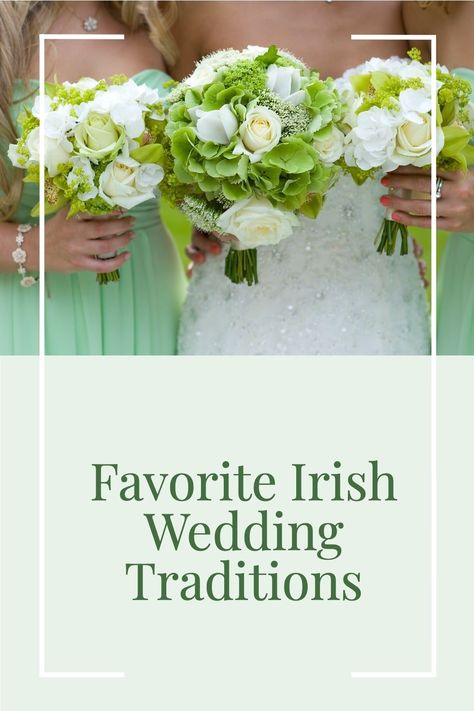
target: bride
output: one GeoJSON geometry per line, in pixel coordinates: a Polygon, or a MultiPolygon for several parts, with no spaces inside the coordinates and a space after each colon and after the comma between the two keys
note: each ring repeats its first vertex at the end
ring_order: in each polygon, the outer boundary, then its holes
{"type": "MultiPolygon", "coordinates": [[[[329,193],[324,206],[316,221],[300,217],[301,225],[292,236],[275,247],[259,248],[259,285],[251,287],[233,284],[223,275],[223,262],[227,246],[196,232],[189,253],[195,263],[202,264],[207,253],[218,255],[195,270],[182,318],[179,349],[181,354],[289,354],[394,355],[427,354],[429,350],[429,319],[425,295],[414,250],[405,257],[378,255],[373,242],[384,214],[380,199],[384,189],[377,180],[358,188],[349,177],[343,177],[329,193]]],[[[302,58],[307,65],[317,67],[322,76],[339,76],[348,68],[359,64],[372,56],[404,56],[408,47],[404,41],[351,41],[351,33],[395,34],[404,32],[400,2],[361,3],[339,2],[241,2],[182,2],[174,37],[183,52],[174,68],[175,77],[181,78],[191,72],[195,61],[204,55],[219,48],[277,44],[302,58]]]]}

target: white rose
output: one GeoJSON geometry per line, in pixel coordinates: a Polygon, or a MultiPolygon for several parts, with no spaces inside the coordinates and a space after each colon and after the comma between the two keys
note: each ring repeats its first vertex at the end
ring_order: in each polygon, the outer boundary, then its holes
{"type": "Polygon", "coordinates": [[[196,133],[199,139],[206,142],[209,141],[221,145],[227,145],[238,128],[238,122],[236,117],[227,103],[219,109],[206,112],[200,109],[194,113],[197,118],[196,129],[196,133]]]}
{"type": "Polygon", "coordinates": [[[30,160],[34,162],[39,162],[39,142],[40,132],[39,127],[35,127],[29,134],[26,140],[26,146],[29,152],[30,156],[30,160]]]}
{"type": "Polygon", "coordinates": [[[216,70],[204,61],[197,64],[196,68],[192,74],[184,80],[184,83],[191,88],[200,88],[208,84],[212,83],[216,76],[216,70]]]}
{"type": "Polygon", "coordinates": [[[256,105],[252,108],[248,109],[245,120],[239,128],[240,138],[233,152],[237,154],[243,153],[249,156],[251,163],[259,161],[264,153],[269,151],[279,143],[281,136],[281,121],[277,114],[268,108],[256,105]]]}
{"type": "Polygon", "coordinates": [[[17,144],[10,144],[8,148],[7,154],[10,161],[14,167],[20,168],[24,168],[26,166],[20,163],[19,161],[18,148],[17,144]]]}
{"type": "Polygon", "coordinates": [[[338,160],[341,156],[344,150],[344,133],[334,125],[331,126],[323,130],[316,136],[313,144],[322,161],[329,164],[338,160]]]}
{"type": "Polygon", "coordinates": [[[237,202],[220,216],[218,223],[219,228],[222,232],[234,235],[239,241],[241,248],[248,249],[266,245],[273,245],[288,237],[292,234],[293,228],[299,225],[298,219],[293,213],[273,207],[268,199],[251,197],[237,202]]]}
{"type": "Polygon", "coordinates": [[[267,72],[266,85],[268,89],[276,94],[282,99],[294,105],[300,104],[305,98],[305,93],[301,88],[301,76],[299,71],[295,67],[287,66],[283,67],[273,64],[268,67],[267,72]]]}
{"type": "Polygon", "coordinates": [[[70,161],[73,148],[72,143],[65,138],[61,139],[50,138],[46,136],[45,139],[45,166],[48,171],[50,177],[55,177],[59,171],[59,165],[70,161]]]}
{"type": "MultiPolygon", "coordinates": [[[[391,159],[399,165],[413,165],[418,167],[422,167],[430,164],[432,143],[431,136],[431,117],[428,113],[421,117],[423,123],[408,121],[398,127],[393,153],[391,159]]],[[[444,133],[439,127],[437,130],[436,143],[437,154],[440,152],[444,144],[444,133]]]]}
{"type": "Polygon", "coordinates": [[[122,155],[110,163],[101,175],[99,182],[99,194],[105,202],[112,206],[117,205],[129,210],[139,204],[155,197],[154,189],[163,177],[163,171],[160,166],[152,164],[141,164],[126,156],[122,155]]]}
{"type": "Polygon", "coordinates": [[[146,192],[153,191],[156,186],[161,182],[164,176],[164,170],[160,165],[149,163],[147,164],[142,164],[137,174],[136,181],[137,189],[144,193],[146,192]]]}

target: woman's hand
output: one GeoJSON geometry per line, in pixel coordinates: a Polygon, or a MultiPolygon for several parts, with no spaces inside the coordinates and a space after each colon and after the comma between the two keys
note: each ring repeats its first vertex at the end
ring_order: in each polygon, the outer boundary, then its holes
{"type": "Polygon", "coordinates": [[[219,255],[222,251],[221,239],[215,233],[205,233],[196,228],[193,227],[191,244],[186,249],[186,254],[192,263],[188,271],[188,275],[191,275],[193,266],[204,263],[208,254],[215,256],[219,255]]]}
{"type": "Polygon", "coordinates": [[[46,223],[45,249],[46,271],[51,272],[69,272],[88,271],[98,273],[108,273],[120,268],[130,258],[130,252],[125,251],[109,259],[96,259],[102,255],[113,253],[127,246],[134,237],[132,228],[135,221],[133,217],[117,218],[121,211],[116,211],[107,216],[95,217],[88,215],[78,215],[70,219],[66,219],[68,208],[64,208],[46,223]]]}
{"type": "MultiPolygon", "coordinates": [[[[427,199],[404,199],[390,193],[381,197],[381,201],[384,206],[393,210],[392,219],[402,224],[430,228],[431,205],[429,198],[431,191],[430,174],[425,170],[411,166],[401,167],[385,176],[381,182],[386,187],[394,189],[400,188],[427,195],[427,199]]],[[[460,172],[448,172],[439,170],[437,174],[443,181],[441,196],[437,201],[437,225],[439,229],[454,232],[474,232],[474,170],[470,170],[466,173],[460,172]]]]}

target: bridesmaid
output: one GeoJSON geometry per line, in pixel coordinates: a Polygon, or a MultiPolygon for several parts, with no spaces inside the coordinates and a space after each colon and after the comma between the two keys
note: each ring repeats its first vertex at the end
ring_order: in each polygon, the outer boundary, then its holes
{"type": "MultiPolygon", "coordinates": [[[[38,33],[125,33],[124,41],[51,41],[46,43],[46,73],[59,81],[76,81],[85,75],[100,78],[120,72],[160,90],[169,77],[164,71],[164,59],[171,61],[174,56],[174,45],[168,30],[173,18],[174,3],[166,3],[168,12],[164,16],[156,2],[6,2],[0,3],[0,247],[0,355],[29,355],[38,353],[38,287],[21,287],[12,256],[19,224],[28,223],[33,226],[24,236],[28,272],[38,271],[38,229],[29,213],[38,199],[37,186],[22,183],[21,171],[13,170],[6,156],[7,145],[16,140],[18,114],[33,102],[38,85],[38,33]]],[[[103,219],[66,220],[64,209],[49,220],[46,231],[46,352],[58,355],[92,355],[175,354],[178,321],[184,292],[184,278],[175,245],[160,222],[157,201],[150,201],[122,216],[118,213],[103,219]],[[121,281],[104,286],[96,284],[96,273],[120,269],[121,281]],[[100,261],[96,255],[119,252],[112,260],[100,261]]]]}
{"type": "MultiPolygon", "coordinates": [[[[442,173],[443,185],[440,198],[437,204],[438,227],[451,232],[441,261],[438,285],[438,339],[437,350],[439,355],[474,355],[474,168],[467,175],[460,173],[442,173]]],[[[404,2],[403,7],[406,32],[420,34],[437,34],[438,61],[452,69],[460,76],[470,81],[474,91],[474,4],[467,2],[404,2]]],[[[429,227],[429,218],[410,218],[405,211],[406,207],[399,205],[401,220],[407,224],[417,224],[429,227]]],[[[405,182],[406,187],[410,187],[410,181],[422,177],[415,174],[408,176],[400,176],[405,182]]]]}

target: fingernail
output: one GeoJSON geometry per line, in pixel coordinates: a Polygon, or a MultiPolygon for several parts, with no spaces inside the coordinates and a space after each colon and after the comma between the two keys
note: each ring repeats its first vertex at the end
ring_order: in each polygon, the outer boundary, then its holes
{"type": "Polygon", "coordinates": [[[385,195],[380,198],[380,202],[385,206],[389,205],[390,203],[390,197],[385,195]]]}
{"type": "Polygon", "coordinates": [[[380,182],[381,182],[382,185],[387,186],[389,182],[388,178],[387,177],[383,177],[380,182]]]}
{"type": "Polygon", "coordinates": [[[394,212],[391,217],[392,220],[396,221],[400,221],[400,217],[399,213],[395,212],[394,212]]]}
{"type": "Polygon", "coordinates": [[[220,254],[221,250],[221,246],[218,244],[212,244],[210,248],[211,253],[216,254],[214,255],[220,254]]]}
{"type": "Polygon", "coordinates": [[[125,254],[125,260],[123,261],[128,261],[130,259],[131,255],[131,254],[132,253],[128,252],[126,253],[125,254]]]}

